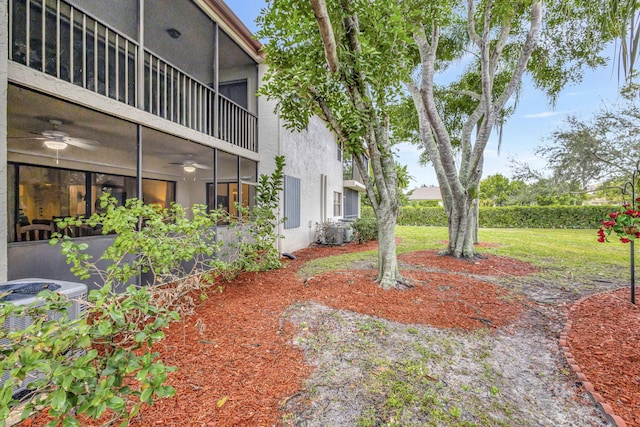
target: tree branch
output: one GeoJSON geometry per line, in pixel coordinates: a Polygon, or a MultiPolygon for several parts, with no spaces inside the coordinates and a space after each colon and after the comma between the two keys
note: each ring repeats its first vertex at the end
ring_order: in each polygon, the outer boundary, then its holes
{"type": "Polygon", "coordinates": [[[404,81],[404,83],[412,97],[416,109],[418,113],[419,121],[419,129],[423,143],[428,154],[432,161],[440,186],[444,204],[448,212],[450,208],[449,204],[453,196],[446,173],[442,165],[442,161],[439,161],[439,152],[423,101],[421,92],[417,85],[411,80],[404,81]]]}
{"type": "Polygon", "coordinates": [[[471,41],[479,47],[481,47],[481,40],[475,29],[475,17],[474,19],[475,12],[473,0],[467,0],[467,6],[468,10],[467,17],[467,31],[471,41]]]}
{"type": "Polygon", "coordinates": [[[457,199],[462,200],[464,196],[464,190],[461,186],[452,184],[458,182],[458,178],[450,136],[439,114],[435,104],[434,87],[433,81],[435,73],[436,52],[438,47],[439,37],[439,27],[434,24],[432,44],[428,43],[424,31],[414,33],[413,37],[419,49],[423,66],[422,69],[421,86],[419,92],[421,100],[421,105],[425,113],[425,118],[429,123],[429,132],[432,132],[432,136],[435,140],[435,151],[429,154],[434,167],[438,162],[442,167],[444,176],[446,181],[452,185],[451,192],[457,199]]]}
{"type": "Polygon", "coordinates": [[[497,100],[494,108],[496,112],[503,109],[506,103],[520,83],[528,62],[537,44],[542,20],[542,6],[540,0],[535,0],[532,5],[530,28],[527,34],[525,42],[517,65],[511,78],[504,91],[497,100]]]}
{"type": "MultiPolygon", "coordinates": [[[[492,100],[486,100],[486,108],[483,122],[476,139],[471,158],[472,162],[469,169],[470,177],[472,173],[476,174],[481,173],[481,168],[479,168],[484,150],[488,142],[489,135],[494,124],[498,113],[502,110],[520,83],[528,62],[537,44],[542,20],[542,6],[540,0],[534,0],[531,7],[531,14],[530,27],[525,40],[522,51],[510,80],[502,93],[494,103],[492,100]]],[[[489,67],[488,63],[484,62],[485,58],[483,56],[481,68],[489,67]]],[[[493,93],[485,94],[485,100],[487,96],[493,97],[493,93]]],[[[485,78],[483,74],[483,87],[485,78]]]]}
{"type": "Polygon", "coordinates": [[[332,131],[337,135],[338,139],[342,142],[348,142],[347,137],[345,136],[341,126],[324,98],[317,91],[314,87],[309,87],[310,92],[314,99],[317,103],[322,113],[322,119],[328,123],[332,131]]]}
{"type": "Polygon", "coordinates": [[[339,70],[339,61],[337,53],[337,47],[331,22],[329,18],[325,0],[310,0],[324,46],[325,55],[329,68],[332,73],[337,73],[339,70]]]}

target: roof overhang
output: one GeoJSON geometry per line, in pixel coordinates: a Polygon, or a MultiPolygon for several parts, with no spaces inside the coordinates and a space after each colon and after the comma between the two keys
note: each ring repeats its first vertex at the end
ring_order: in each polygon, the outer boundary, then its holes
{"type": "Polygon", "coordinates": [[[347,180],[343,181],[343,186],[344,188],[348,188],[359,192],[365,192],[366,188],[364,184],[359,182],[360,181],[352,180],[347,180]]]}
{"type": "Polygon", "coordinates": [[[261,63],[264,59],[264,55],[262,51],[262,44],[254,38],[252,33],[246,26],[222,0],[194,0],[194,2],[232,38],[238,45],[258,63],[261,63]]]}

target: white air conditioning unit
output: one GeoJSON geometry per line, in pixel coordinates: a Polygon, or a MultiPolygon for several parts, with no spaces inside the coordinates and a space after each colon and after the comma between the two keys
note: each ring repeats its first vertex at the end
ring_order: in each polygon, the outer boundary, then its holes
{"type": "MultiPolygon", "coordinates": [[[[57,292],[67,297],[72,302],[67,309],[69,319],[76,319],[84,316],[86,305],[82,302],[87,300],[87,286],[81,283],[35,278],[29,278],[0,283],[0,296],[0,304],[29,305],[38,301],[37,294],[44,290],[57,292]]],[[[27,316],[16,316],[8,318],[1,327],[6,333],[24,329],[31,324],[31,318],[27,316]]],[[[17,395],[26,389],[27,385],[39,377],[39,373],[35,372],[29,374],[21,384],[14,388],[13,394],[17,395]]],[[[0,378],[0,387],[10,378],[10,372],[5,370],[0,378]]],[[[52,319],[62,316],[60,312],[50,312],[48,316],[52,319]]],[[[0,339],[0,346],[8,344],[7,339],[0,339]]]]}

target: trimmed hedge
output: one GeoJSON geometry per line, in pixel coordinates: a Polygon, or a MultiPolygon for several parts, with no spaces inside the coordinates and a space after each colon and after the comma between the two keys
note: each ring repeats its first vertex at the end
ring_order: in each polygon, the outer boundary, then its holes
{"type": "MultiPolygon", "coordinates": [[[[613,206],[511,206],[507,207],[480,207],[479,224],[481,228],[557,228],[590,229],[598,228],[609,213],[620,208],[613,206]]],[[[418,207],[406,206],[401,208],[398,218],[398,225],[425,226],[448,226],[447,217],[442,207],[418,207]]]]}

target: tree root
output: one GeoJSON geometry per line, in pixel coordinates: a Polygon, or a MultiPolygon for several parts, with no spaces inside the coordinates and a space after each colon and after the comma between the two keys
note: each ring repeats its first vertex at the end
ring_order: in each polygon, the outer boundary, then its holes
{"type": "Polygon", "coordinates": [[[470,256],[460,255],[462,256],[457,256],[454,254],[446,250],[438,252],[439,257],[440,256],[448,256],[454,258],[471,262],[471,261],[487,259],[487,256],[481,254],[477,252],[470,256]]]}
{"type": "Polygon", "coordinates": [[[375,281],[379,284],[380,287],[386,290],[392,289],[401,290],[408,290],[414,287],[414,284],[410,280],[405,278],[401,276],[398,276],[394,278],[385,277],[381,278],[377,278],[375,281]]]}

